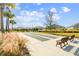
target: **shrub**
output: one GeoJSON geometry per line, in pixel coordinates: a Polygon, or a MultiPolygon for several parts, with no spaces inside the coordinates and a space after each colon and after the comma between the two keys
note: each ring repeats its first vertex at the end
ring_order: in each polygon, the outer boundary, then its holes
{"type": "Polygon", "coordinates": [[[19,37],[18,35],[14,33],[8,33],[3,35],[4,39],[3,40],[0,40],[1,43],[0,43],[0,55],[2,55],[2,56],[20,56],[20,55],[30,55],[28,49],[26,48],[26,44],[28,41],[23,39],[24,39],[19,37]],[[25,52],[25,51],[27,51],[25,52]],[[27,53],[26,52],[27,52],[27,53]]]}

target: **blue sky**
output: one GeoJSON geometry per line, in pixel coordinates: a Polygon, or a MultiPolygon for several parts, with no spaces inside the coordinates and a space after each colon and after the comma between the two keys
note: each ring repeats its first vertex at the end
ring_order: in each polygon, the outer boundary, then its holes
{"type": "Polygon", "coordinates": [[[79,4],[75,3],[20,3],[22,4],[17,3],[16,5],[15,3],[16,9],[11,11],[15,14],[14,20],[18,23],[14,26],[17,27],[25,27],[23,28],[27,27],[42,26],[44,26],[45,22],[45,14],[46,16],[48,11],[50,10],[52,13],[53,11],[55,15],[54,16],[55,20],[54,21],[58,24],[66,27],[70,26],[79,22],[79,4]]]}

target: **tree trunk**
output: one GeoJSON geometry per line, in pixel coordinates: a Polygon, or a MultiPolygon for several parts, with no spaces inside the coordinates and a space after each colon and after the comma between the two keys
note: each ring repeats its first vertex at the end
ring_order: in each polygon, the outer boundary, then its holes
{"type": "Polygon", "coordinates": [[[4,8],[4,4],[2,3],[0,3],[0,18],[1,24],[0,22],[1,26],[1,32],[4,33],[4,27],[3,18],[4,14],[3,16],[4,8]]]}
{"type": "Polygon", "coordinates": [[[7,22],[8,31],[9,33],[9,17],[8,19],[8,24],[7,22]]]}
{"type": "Polygon", "coordinates": [[[9,19],[7,17],[6,22],[6,31],[9,31],[9,19]]]}
{"type": "Polygon", "coordinates": [[[12,25],[12,31],[13,29],[13,23],[12,25]]]}
{"type": "MultiPolygon", "coordinates": [[[[9,19],[7,15],[6,14],[7,19],[6,20],[6,31],[10,32],[9,31],[9,19]]],[[[6,10],[9,11],[8,5],[7,7],[6,5],[6,10]]]]}

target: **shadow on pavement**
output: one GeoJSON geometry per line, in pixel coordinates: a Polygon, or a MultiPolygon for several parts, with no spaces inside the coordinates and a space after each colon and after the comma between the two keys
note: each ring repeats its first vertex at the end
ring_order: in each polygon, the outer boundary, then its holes
{"type": "Polygon", "coordinates": [[[79,48],[78,48],[74,46],[69,45],[63,48],[64,51],[71,52],[72,50],[72,52],[75,56],[79,56],[79,48]],[[73,49],[74,47],[74,51],[73,49]]]}
{"type": "Polygon", "coordinates": [[[62,49],[65,51],[69,52],[75,47],[73,46],[69,45],[64,48],[62,49]]]}
{"type": "Polygon", "coordinates": [[[79,56],[79,48],[77,48],[74,54],[74,55],[79,56]]]}
{"type": "Polygon", "coordinates": [[[78,44],[79,44],[79,41],[74,41],[71,43],[78,44]]]}

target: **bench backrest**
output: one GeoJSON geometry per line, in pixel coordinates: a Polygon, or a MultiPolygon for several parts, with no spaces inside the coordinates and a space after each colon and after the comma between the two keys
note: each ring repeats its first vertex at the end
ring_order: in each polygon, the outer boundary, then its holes
{"type": "Polygon", "coordinates": [[[64,42],[68,41],[69,37],[69,36],[62,38],[61,41],[64,42]]]}
{"type": "Polygon", "coordinates": [[[72,35],[71,38],[72,39],[76,36],[74,35],[72,35]]]}

